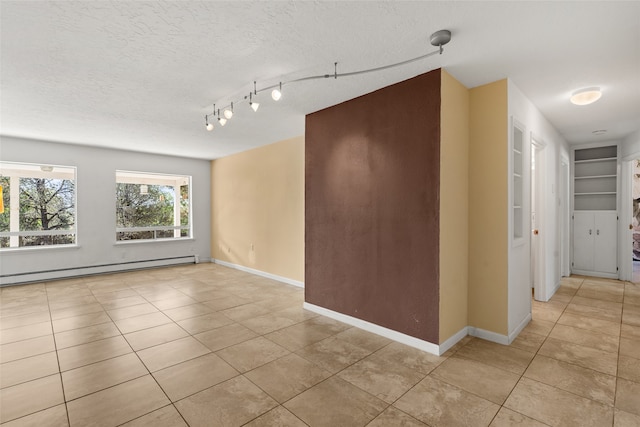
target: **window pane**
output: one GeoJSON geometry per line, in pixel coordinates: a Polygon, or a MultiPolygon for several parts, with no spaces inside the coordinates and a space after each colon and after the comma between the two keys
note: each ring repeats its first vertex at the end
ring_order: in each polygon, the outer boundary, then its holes
{"type": "Polygon", "coordinates": [[[131,240],[146,240],[182,238],[191,236],[190,223],[190,185],[191,177],[161,174],[156,174],[126,171],[116,171],[116,240],[120,241],[131,240]]]}
{"type": "Polygon", "coordinates": [[[4,212],[0,214],[0,248],[76,244],[76,205],[75,183],[76,171],[74,167],[0,162],[0,183],[2,190],[4,212]]]}

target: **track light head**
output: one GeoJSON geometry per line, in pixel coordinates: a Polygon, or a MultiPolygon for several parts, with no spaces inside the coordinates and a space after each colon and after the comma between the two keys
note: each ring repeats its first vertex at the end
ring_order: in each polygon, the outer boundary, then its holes
{"type": "Polygon", "coordinates": [[[214,125],[213,124],[208,122],[208,115],[205,115],[205,127],[207,131],[212,131],[214,129],[214,125]]]}
{"type": "MultiPolygon", "coordinates": [[[[260,104],[252,101],[252,93],[250,93],[249,96],[249,104],[251,108],[252,108],[254,112],[257,112],[258,109],[260,104]]],[[[254,83],[255,85],[255,82],[254,83]]]]}
{"type": "Polygon", "coordinates": [[[282,95],[281,88],[282,90],[282,83],[280,83],[279,86],[279,88],[274,89],[271,94],[273,100],[278,101],[281,99],[282,95]]]}
{"type": "Polygon", "coordinates": [[[218,120],[221,126],[225,126],[227,122],[227,119],[223,117],[219,117],[218,120]]]}
{"type": "Polygon", "coordinates": [[[230,108],[226,108],[223,113],[225,118],[227,119],[231,119],[233,115],[233,103],[231,103],[230,108]]]}

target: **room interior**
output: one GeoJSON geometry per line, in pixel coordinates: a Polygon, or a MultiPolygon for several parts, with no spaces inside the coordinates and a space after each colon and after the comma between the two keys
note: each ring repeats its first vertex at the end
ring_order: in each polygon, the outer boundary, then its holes
{"type": "MultiPolygon", "coordinates": [[[[639,422],[640,305],[633,258],[634,168],[640,149],[640,48],[639,4],[626,2],[550,3],[428,2],[317,3],[265,2],[28,3],[2,2],[0,159],[4,178],[16,164],[43,179],[63,166],[74,170],[74,224],[51,235],[73,235],[72,243],[20,247],[35,233],[7,220],[0,260],[2,300],[2,423],[138,425],[210,425],[213,416],[223,425],[386,425],[403,420],[418,425],[462,425],[480,410],[483,426],[527,421],[547,425],[586,425],[580,411],[558,407],[553,401],[565,399],[588,408],[594,425],[632,425],[639,422]],[[162,179],[175,178],[171,220],[149,235],[144,227],[121,225],[118,218],[133,208],[116,206],[118,183],[129,184],[143,201],[162,179]],[[286,393],[274,388],[287,364],[317,375],[295,379],[286,393]],[[601,99],[584,106],[568,99],[582,89],[595,89],[601,99]],[[38,386],[51,390],[30,404],[16,403],[38,386]],[[117,396],[149,395],[140,407],[118,400],[117,396]],[[328,398],[335,415],[311,406],[328,398]],[[450,402],[440,394],[462,390],[461,400],[450,402]],[[120,419],[106,415],[120,405],[127,408],[120,419]],[[256,404],[240,412],[234,399],[256,404]],[[492,382],[488,395],[476,382],[492,382]],[[438,411],[421,410],[425,398],[438,411]],[[398,386],[384,392],[381,384],[398,386]]],[[[18,218],[17,185],[2,180],[6,210],[18,218]]]]}

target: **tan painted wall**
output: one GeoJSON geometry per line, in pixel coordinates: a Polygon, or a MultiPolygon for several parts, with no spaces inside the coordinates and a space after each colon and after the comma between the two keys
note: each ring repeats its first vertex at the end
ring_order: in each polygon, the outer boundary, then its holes
{"type": "Polygon", "coordinates": [[[443,342],[468,325],[468,257],[469,229],[468,225],[469,189],[469,91],[443,69],[441,79],[441,130],[440,153],[440,257],[439,261],[440,281],[440,303],[439,344],[443,342]]]}
{"type": "Polygon", "coordinates": [[[213,258],[304,282],[304,138],[301,136],[212,161],[211,165],[212,207],[212,227],[211,246],[213,258]]]}
{"type": "Polygon", "coordinates": [[[470,89],[470,108],[469,191],[469,284],[468,289],[469,325],[500,334],[508,335],[508,188],[508,106],[507,79],[470,89]]]}

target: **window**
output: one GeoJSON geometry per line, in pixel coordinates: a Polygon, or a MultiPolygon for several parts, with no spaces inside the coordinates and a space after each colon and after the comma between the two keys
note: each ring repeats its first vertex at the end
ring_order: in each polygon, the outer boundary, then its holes
{"type": "Polygon", "coordinates": [[[66,245],[76,244],[76,167],[0,162],[0,184],[2,191],[2,206],[0,206],[0,249],[41,246],[66,245]]]}
{"type": "Polygon", "coordinates": [[[152,240],[190,238],[192,234],[191,229],[191,202],[190,192],[191,177],[124,171],[116,171],[116,241],[152,240]]]}

